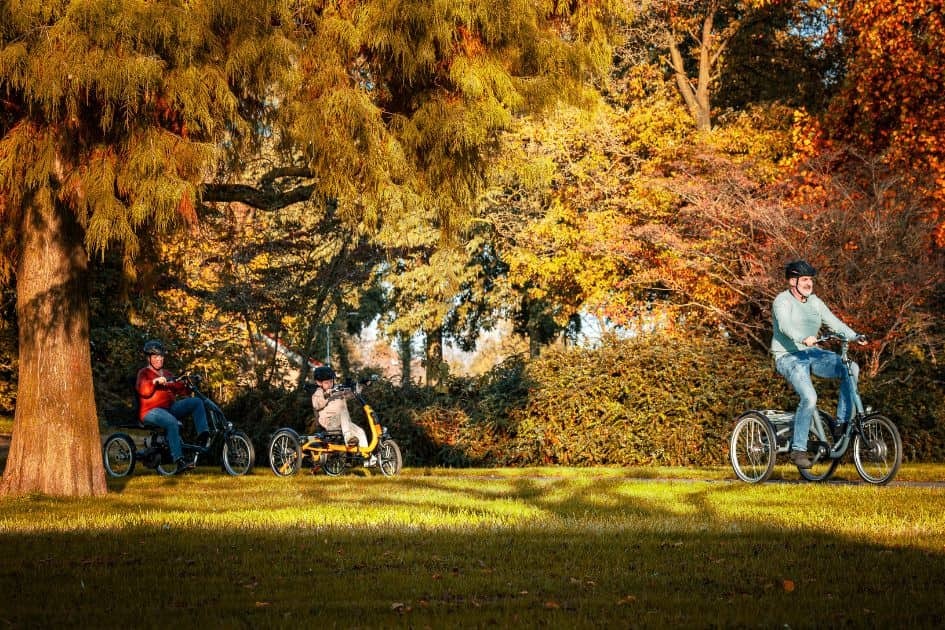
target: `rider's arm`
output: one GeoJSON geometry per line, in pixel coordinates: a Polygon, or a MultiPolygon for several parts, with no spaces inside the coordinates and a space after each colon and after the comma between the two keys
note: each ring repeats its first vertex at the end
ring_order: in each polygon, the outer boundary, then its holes
{"type": "Polygon", "coordinates": [[[154,394],[157,388],[154,382],[153,372],[147,368],[142,368],[138,373],[136,383],[136,391],[139,397],[143,399],[151,398],[154,394]]]}
{"type": "Polygon", "coordinates": [[[820,324],[819,318],[811,319],[802,307],[788,292],[784,292],[775,299],[772,306],[774,334],[772,346],[776,356],[781,352],[795,352],[805,347],[805,339],[817,334],[820,324]]]}
{"type": "Polygon", "coordinates": [[[328,400],[326,394],[322,388],[318,387],[315,391],[312,396],[312,405],[316,412],[321,411],[328,404],[328,400]]]}
{"type": "Polygon", "coordinates": [[[833,314],[830,310],[820,299],[815,296],[810,296],[815,300],[813,304],[820,314],[824,324],[828,329],[837,334],[842,336],[848,340],[852,340],[857,337],[857,333],[833,314]]]}

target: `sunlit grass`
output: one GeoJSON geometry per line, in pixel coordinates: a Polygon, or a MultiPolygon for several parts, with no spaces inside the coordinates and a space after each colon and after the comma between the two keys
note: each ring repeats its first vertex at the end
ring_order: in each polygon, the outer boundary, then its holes
{"type": "MultiPolygon", "coordinates": [[[[7,600],[0,610],[0,625],[25,626],[197,625],[270,627],[304,622],[355,627],[598,626],[941,626],[945,606],[938,594],[945,575],[945,489],[906,482],[878,489],[863,483],[797,484],[797,471],[781,470],[784,480],[753,486],[733,482],[725,469],[690,470],[688,478],[682,469],[546,468],[486,470],[408,469],[393,479],[370,475],[274,477],[263,469],[245,478],[231,478],[210,467],[169,480],[145,471],[112,485],[108,497],[71,501],[39,496],[0,500],[0,590],[7,600]]],[[[945,466],[903,471],[921,481],[940,479],[945,466]]]]}

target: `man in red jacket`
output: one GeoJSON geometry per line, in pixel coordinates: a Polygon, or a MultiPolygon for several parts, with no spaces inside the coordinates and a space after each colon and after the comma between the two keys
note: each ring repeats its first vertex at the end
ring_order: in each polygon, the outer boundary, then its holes
{"type": "Polygon", "coordinates": [[[179,473],[194,467],[194,459],[186,460],[182,455],[182,443],[180,435],[179,420],[188,415],[192,416],[198,435],[198,444],[204,446],[209,435],[205,409],[201,400],[194,397],[176,398],[188,392],[186,384],[173,380],[173,373],[163,368],[166,351],[164,346],[159,340],[151,340],[145,343],[143,350],[149,364],[138,371],[136,383],[136,389],[139,405],[139,422],[143,425],[148,424],[157,426],[165,430],[172,457],[175,461],[179,473]]]}

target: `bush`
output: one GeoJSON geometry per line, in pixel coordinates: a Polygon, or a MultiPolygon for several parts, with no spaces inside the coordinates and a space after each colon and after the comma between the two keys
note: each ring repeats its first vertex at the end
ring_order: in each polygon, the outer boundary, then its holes
{"type": "MultiPolygon", "coordinates": [[[[402,449],[406,465],[459,467],[505,465],[727,465],[727,442],[735,419],[746,410],[767,408],[794,409],[797,399],[787,382],[775,372],[768,354],[711,337],[687,338],[648,337],[630,341],[610,340],[598,349],[570,348],[553,350],[531,362],[515,356],[479,378],[451,378],[445,393],[411,385],[403,388],[382,380],[367,389],[364,395],[402,449]]],[[[945,428],[941,422],[945,409],[941,369],[919,360],[895,364],[874,380],[861,376],[861,389],[865,403],[881,410],[898,424],[904,440],[906,458],[911,461],[945,461],[945,428]]],[[[303,431],[312,414],[308,393],[269,388],[246,391],[226,406],[226,415],[253,438],[261,465],[273,430],[285,425],[303,431]]],[[[836,381],[816,381],[823,409],[831,410],[837,398],[836,381]]],[[[365,427],[364,414],[351,403],[352,418],[365,427]]]]}
{"type": "Polygon", "coordinates": [[[527,404],[513,414],[511,443],[504,464],[626,465],[712,465],[725,463],[728,436],[734,419],[749,408],[782,407],[787,403],[789,391],[769,362],[747,349],[714,339],[645,338],[631,341],[612,340],[597,350],[574,348],[552,352],[529,365],[528,375],[535,384],[527,404]]]}

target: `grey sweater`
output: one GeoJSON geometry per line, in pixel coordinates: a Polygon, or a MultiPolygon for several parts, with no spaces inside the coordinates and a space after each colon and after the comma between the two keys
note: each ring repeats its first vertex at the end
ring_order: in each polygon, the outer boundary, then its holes
{"type": "Polygon", "coordinates": [[[803,340],[810,336],[817,336],[822,326],[826,326],[830,330],[851,340],[856,337],[856,333],[835,316],[823,302],[815,295],[811,294],[804,303],[793,296],[789,290],[785,290],[775,298],[772,309],[773,325],[773,335],[771,343],[771,351],[775,361],[785,354],[806,350],[803,340]]]}

